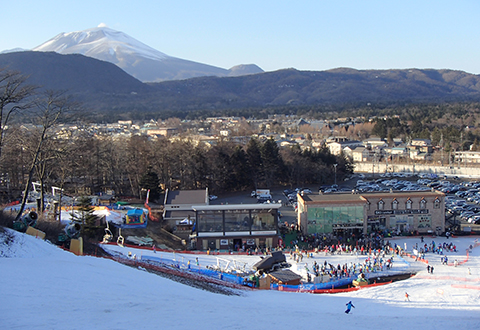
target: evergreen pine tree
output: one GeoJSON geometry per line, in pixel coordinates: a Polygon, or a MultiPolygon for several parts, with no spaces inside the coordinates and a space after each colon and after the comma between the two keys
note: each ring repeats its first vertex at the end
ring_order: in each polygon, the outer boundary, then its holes
{"type": "Polygon", "coordinates": [[[99,217],[93,214],[94,208],[92,205],[92,199],[87,196],[81,196],[78,201],[78,213],[72,213],[72,217],[75,222],[81,224],[82,228],[82,234],[83,234],[89,237],[94,237],[95,233],[98,228],[96,223],[99,217]]]}
{"type": "Polygon", "coordinates": [[[147,190],[147,191],[150,190],[150,194],[149,196],[150,200],[155,200],[159,198],[161,190],[160,187],[160,180],[156,172],[155,173],[150,165],[147,170],[148,171],[144,173],[139,182],[140,188],[147,190]]]}

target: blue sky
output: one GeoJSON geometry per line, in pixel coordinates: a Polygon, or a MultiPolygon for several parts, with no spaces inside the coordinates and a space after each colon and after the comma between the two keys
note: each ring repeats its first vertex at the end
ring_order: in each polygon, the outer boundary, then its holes
{"type": "Polygon", "coordinates": [[[267,72],[291,67],[301,70],[324,70],[340,67],[349,67],[359,69],[425,68],[462,70],[480,75],[480,44],[479,40],[480,22],[480,0],[459,0],[455,1],[431,0],[402,1],[390,0],[377,1],[371,0],[262,1],[176,0],[97,1],[83,0],[3,1],[2,5],[0,51],[18,47],[29,49],[41,44],[59,33],[83,30],[97,26],[101,23],[120,31],[168,55],[229,69],[234,65],[255,63],[267,72]]]}

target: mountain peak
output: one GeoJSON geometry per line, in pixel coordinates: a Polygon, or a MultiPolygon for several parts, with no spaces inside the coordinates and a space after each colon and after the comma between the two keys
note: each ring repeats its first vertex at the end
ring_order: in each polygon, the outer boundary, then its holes
{"type": "Polygon", "coordinates": [[[253,74],[262,73],[264,72],[261,68],[254,64],[240,64],[229,69],[229,73],[228,76],[240,76],[253,74]]]}
{"type": "Polygon", "coordinates": [[[126,53],[154,60],[163,60],[167,58],[167,55],[148,46],[122,32],[101,25],[97,27],[75,32],[61,33],[42,44],[32,49],[34,51],[51,51],[63,54],[69,54],[76,53],[95,58],[108,61],[118,65],[121,59],[120,53],[126,53]]]}

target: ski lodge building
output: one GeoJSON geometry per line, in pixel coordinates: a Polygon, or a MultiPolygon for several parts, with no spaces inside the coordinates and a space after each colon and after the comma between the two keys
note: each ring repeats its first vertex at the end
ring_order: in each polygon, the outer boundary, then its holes
{"type": "Polygon", "coordinates": [[[203,250],[214,250],[218,249],[227,250],[236,250],[244,248],[267,247],[271,248],[277,246],[279,238],[278,219],[278,211],[282,204],[278,203],[270,203],[266,204],[238,204],[216,205],[195,205],[191,207],[195,214],[196,223],[190,236],[190,247],[194,249],[203,250]]]}
{"type": "Polygon", "coordinates": [[[316,234],[326,234],[331,233],[339,235],[353,235],[367,234],[380,230],[394,231],[399,234],[403,232],[417,232],[421,234],[442,233],[445,229],[445,194],[438,191],[404,191],[395,192],[386,192],[350,193],[312,194],[298,195],[298,205],[297,214],[298,224],[305,235],[316,234]]]}
{"type": "Polygon", "coordinates": [[[208,189],[204,190],[189,190],[167,191],[165,197],[163,220],[171,227],[174,234],[189,243],[190,248],[201,250],[236,250],[244,248],[265,247],[273,248],[278,245],[279,238],[278,219],[280,203],[256,204],[241,204],[209,205],[208,189]]]}

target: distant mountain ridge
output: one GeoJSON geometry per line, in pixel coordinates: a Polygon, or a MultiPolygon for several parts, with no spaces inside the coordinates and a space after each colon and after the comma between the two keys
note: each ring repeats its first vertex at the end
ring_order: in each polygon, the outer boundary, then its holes
{"type": "Polygon", "coordinates": [[[59,34],[51,39],[32,49],[33,51],[52,52],[63,54],[80,54],[115,64],[129,74],[143,82],[157,82],[171,80],[177,80],[203,76],[233,76],[260,73],[264,71],[255,65],[235,67],[229,70],[192,61],[185,60],[167,55],[146,45],[122,32],[105,27],[97,27],[86,30],[59,34]]]}
{"type": "Polygon", "coordinates": [[[67,90],[85,104],[85,107],[95,112],[105,111],[123,113],[147,112],[156,113],[169,111],[173,116],[177,111],[212,110],[270,107],[285,106],[294,108],[304,106],[343,105],[356,106],[418,103],[423,102],[436,103],[456,101],[480,101],[480,76],[461,71],[424,69],[394,70],[358,70],[346,68],[339,68],[326,71],[301,71],[290,69],[236,77],[200,77],[182,80],[153,83],[143,83],[111,63],[76,54],[62,55],[54,52],[21,52],[0,54],[0,68],[19,71],[29,76],[28,83],[39,85],[46,89],[67,90]]]}

